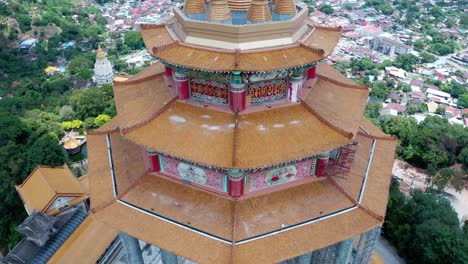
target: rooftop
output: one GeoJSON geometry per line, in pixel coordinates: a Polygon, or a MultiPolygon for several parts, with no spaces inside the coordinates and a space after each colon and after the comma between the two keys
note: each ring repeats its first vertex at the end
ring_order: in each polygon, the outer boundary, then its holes
{"type": "Polygon", "coordinates": [[[21,185],[17,185],[16,188],[29,214],[35,210],[46,212],[56,199],[60,197],[70,197],[74,199],[70,202],[76,203],[87,198],[79,182],[66,165],[56,167],[38,166],[21,185]]]}

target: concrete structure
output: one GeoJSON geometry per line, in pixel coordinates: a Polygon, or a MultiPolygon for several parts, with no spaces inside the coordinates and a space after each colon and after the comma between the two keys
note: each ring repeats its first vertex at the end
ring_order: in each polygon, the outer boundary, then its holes
{"type": "Polygon", "coordinates": [[[374,37],[370,39],[369,38],[368,43],[370,49],[384,54],[390,56],[392,56],[402,54],[407,54],[412,52],[413,50],[411,47],[404,44],[398,41],[384,37],[374,37]]]}

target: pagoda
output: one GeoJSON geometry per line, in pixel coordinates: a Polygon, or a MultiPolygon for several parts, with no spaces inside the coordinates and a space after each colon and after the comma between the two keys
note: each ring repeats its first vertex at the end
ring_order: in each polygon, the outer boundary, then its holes
{"type": "Polygon", "coordinates": [[[97,86],[100,87],[104,84],[112,84],[114,79],[114,75],[112,66],[110,62],[107,58],[100,46],[96,52],[96,60],[94,68],[94,78],[97,86]]]}
{"type": "Polygon", "coordinates": [[[88,133],[89,183],[91,212],[95,219],[119,231],[130,263],[143,263],[139,240],[160,248],[162,263],[171,264],[182,258],[198,263],[277,263],[287,260],[291,263],[369,263],[375,247],[386,212],[396,141],[382,132],[363,116],[370,89],[351,81],[323,61],[334,49],[341,36],[341,28],[317,25],[309,18],[307,5],[290,0],[213,0],[208,3],[202,0],[186,0],[184,4],[173,10],[175,16],[161,25],[142,25],[141,32],[147,49],[158,61],[134,76],[113,82],[117,116],[100,128],[88,133]]]}

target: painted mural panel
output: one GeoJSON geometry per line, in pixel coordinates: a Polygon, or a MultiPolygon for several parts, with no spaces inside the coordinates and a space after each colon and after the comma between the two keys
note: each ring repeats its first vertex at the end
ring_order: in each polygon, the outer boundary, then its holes
{"type": "Polygon", "coordinates": [[[249,83],[248,88],[248,95],[251,99],[251,104],[261,104],[266,103],[283,100],[287,98],[287,79],[286,78],[282,79],[277,79],[271,80],[252,83],[249,83]]]}
{"type": "Polygon", "coordinates": [[[168,174],[175,176],[179,178],[186,183],[193,183],[211,188],[222,192],[226,192],[226,181],[225,176],[221,173],[203,168],[195,166],[161,155],[162,171],[168,174]]]}
{"type": "Polygon", "coordinates": [[[295,181],[314,174],[315,160],[307,160],[294,164],[282,167],[264,171],[256,173],[249,175],[248,192],[254,191],[282,184],[288,182],[295,181]]]}
{"type": "Polygon", "coordinates": [[[191,99],[199,101],[205,102],[222,105],[229,105],[229,100],[228,83],[211,80],[194,78],[191,76],[190,81],[191,99]]]}

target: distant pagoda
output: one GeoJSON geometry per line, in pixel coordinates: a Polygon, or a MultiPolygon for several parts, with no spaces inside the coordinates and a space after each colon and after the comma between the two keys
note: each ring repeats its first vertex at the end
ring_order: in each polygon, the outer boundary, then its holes
{"type": "Polygon", "coordinates": [[[92,218],[120,231],[119,239],[123,244],[129,263],[143,264],[139,242],[144,241],[160,249],[162,264],[174,264],[183,258],[198,263],[276,263],[281,262],[305,264],[314,263],[365,264],[370,262],[386,212],[396,141],[382,132],[363,116],[369,89],[350,80],[321,60],[330,55],[340,39],[341,29],[316,25],[309,17],[306,5],[292,0],[279,0],[272,2],[264,0],[186,0],[185,4],[174,9],[174,17],[161,25],[141,25],[142,36],[149,53],[160,61],[127,79],[113,82],[117,116],[97,130],[88,132],[88,173],[92,218]]]}
{"type": "Polygon", "coordinates": [[[94,68],[94,75],[95,81],[98,87],[100,87],[104,84],[112,84],[114,79],[114,75],[112,66],[100,46],[96,52],[96,60],[94,68]]]}

